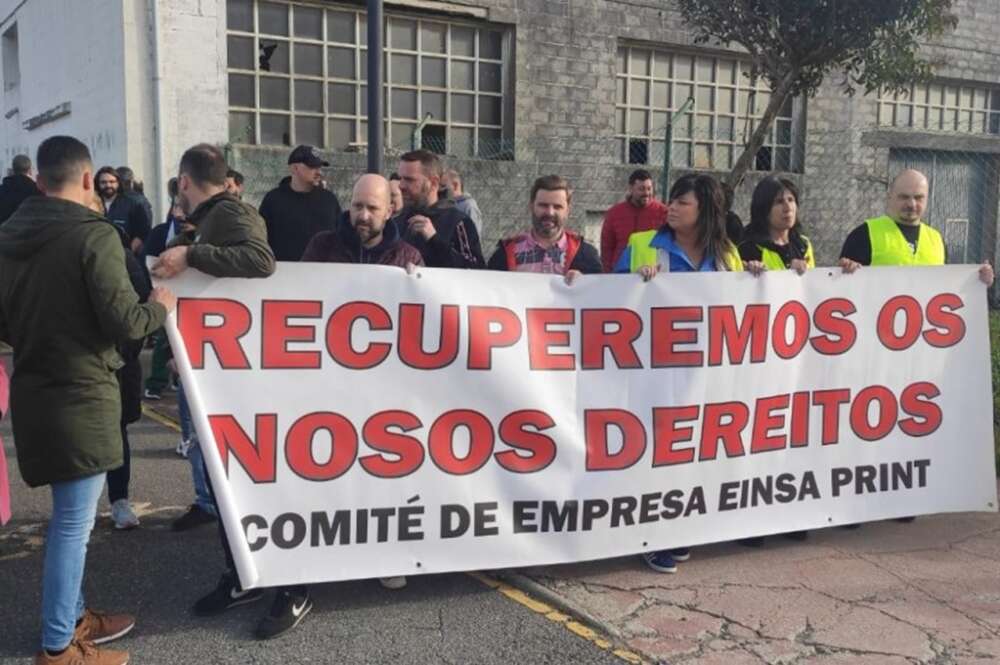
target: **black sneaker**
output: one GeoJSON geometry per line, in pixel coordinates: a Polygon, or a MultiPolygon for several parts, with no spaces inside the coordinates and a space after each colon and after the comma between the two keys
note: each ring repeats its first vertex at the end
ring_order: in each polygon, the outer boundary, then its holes
{"type": "Polygon", "coordinates": [[[206,511],[196,504],[192,504],[189,510],[171,524],[171,530],[179,532],[189,530],[207,524],[213,523],[218,519],[206,511]]]}
{"type": "Polygon", "coordinates": [[[154,401],[158,401],[162,399],[161,393],[150,389],[146,389],[143,394],[143,398],[147,400],[154,401]]]}
{"type": "Polygon", "coordinates": [[[217,615],[232,608],[259,600],[263,597],[263,593],[260,589],[242,590],[234,575],[228,574],[223,574],[216,588],[211,592],[198,600],[192,608],[195,615],[205,617],[217,615]]]}
{"type": "Polygon", "coordinates": [[[275,598],[269,613],[261,619],[254,633],[255,638],[261,640],[273,639],[296,627],[311,610],[313,605],[307,588],[301,590],[291,591],[284,588],[276,590],[275,598]]]}

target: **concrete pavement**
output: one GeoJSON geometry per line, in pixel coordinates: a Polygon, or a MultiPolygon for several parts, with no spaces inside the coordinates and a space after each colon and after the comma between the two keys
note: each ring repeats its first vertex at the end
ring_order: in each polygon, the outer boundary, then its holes
{"type": "MultiPolygon", "coordinates": [[[[177,435],[168,427],[177,410],[170,397],[151,406],[160,412],[133,427],[134,496],[141,510],[144,527],[131,533],[113,533],[106,518],[99,521],[89,555],[88,595],[100,607],[125,607],[141,615],[140,628],[123,643],[140,663],[269,663],[278,662],[415,663],[620,663],[634,653],[650,662],[678,664],[807,663],[829,664],[1000,663],[1000,516],[981,513],[922,517],[913,523],[877,522],[855,531],[832,529],[814,532],[804,544],[772,536],[761,550],[725,543],[697,548],[674,576],[647,570],[637,557],[494,573],[526,593],[492,587],[464,574],[415,577],[406,590],[390,593],[371,580],[317,586],[315,614],[291,635],[270,643],[253,642],[249,633],[265,605],[248,606],[209,621],[193,619],[187,611],[194,597],[214,584],[220,559],[212,527],[185,534],[170,533],[169,524],[191,501],[188,464],[171,453],[177,435]],[[580,623],[596,628],[597,637],[580,623]]],[[[16,520],[0,533],[0,663],[23,662],[35,647],[43,528],[48,509],[48,492],[26,490],[11,464],[16,520]]],[[[13,453],[7,422],[0,425],[10,458],[13,453]]]]}
{"type": "Polygon", "coordinates": [[[829,529],[812,533],[804,544],[772,536],[760,550],[732,543],[695,548],[690,561],[680,564],[677,574],[660,574],[645,568],[638,557],[522,570],[510,577],[513,582],[589,617],[594,623],[652,661],[696,664],[789,663],[900,665],[904,663],[1000,663],[1000,517],[979,513],[923,517],[910,524],[891,522],[870,523],[857,530],[829,529]]]}

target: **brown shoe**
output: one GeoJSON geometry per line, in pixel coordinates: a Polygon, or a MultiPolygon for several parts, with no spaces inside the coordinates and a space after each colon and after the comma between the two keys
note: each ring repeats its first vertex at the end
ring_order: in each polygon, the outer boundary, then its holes
{"type": "Polygon", "coordinates": [[[91,642],[96,645],[107,643],[122,637],[131,631],[135,625],[135,618],[127,614],[108,614],[86,609],[84,614],[74,633],[74,639],[81,642],[91,642]]]}
{"type": "Polygon", "coordinates": [[[44,651],[36,654],[33,665],[127,665],[129,658],[128,652],[105,649],[98,649],[93,643],[80,641],[75,638],[66,650],[56,656],[51,656],[44,651]]]}

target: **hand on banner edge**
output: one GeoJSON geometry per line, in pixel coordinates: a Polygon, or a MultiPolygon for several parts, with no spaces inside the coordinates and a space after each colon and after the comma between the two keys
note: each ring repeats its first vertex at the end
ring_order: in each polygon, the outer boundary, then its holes
{"type": "Polygon", "coordinates": [[[980,280],[988,287],[993,285],[995,278],[994,270],[989,261],[985,261],[980,266],[978,272],[980,280]]]}
{"type": "Polygon", "coordinates": [[[178,275],[188,268],[188,263],[187,259],[190,246],[180,246],[170,248],[161,253],[150,270],[151,274],[155,277],[161,279],[169,279],[178,275]]]}
{"type": "Polygon", "coordinates": [[[852,274],[862,267],[861,264],[845,257],[842,257],[839,261],[838,265],[840,266],[844,274],[852,274]]]}
{"type": "Polygon", "coordinates": [[[638,273],[644,282],[649,282],[661,269],[660,265],[651,266],[649,265],[645,265],[639,267],[638,273]]]}

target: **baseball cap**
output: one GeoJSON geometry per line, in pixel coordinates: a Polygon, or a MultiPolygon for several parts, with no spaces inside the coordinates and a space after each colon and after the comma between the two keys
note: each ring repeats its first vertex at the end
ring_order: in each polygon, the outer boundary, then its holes
{"type": "Polygon", "coordinates": [[[298,145],[291,153],[288,159],[288,164],[302,163],[311,168],[323,167],[327,167],[331,164],[324,160],[317,148],[307,145],[298,145]]]}

